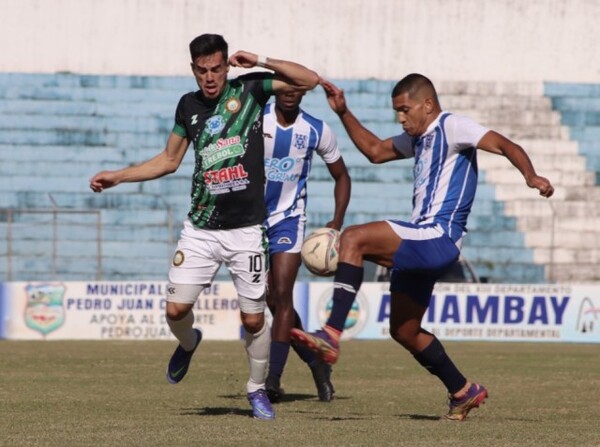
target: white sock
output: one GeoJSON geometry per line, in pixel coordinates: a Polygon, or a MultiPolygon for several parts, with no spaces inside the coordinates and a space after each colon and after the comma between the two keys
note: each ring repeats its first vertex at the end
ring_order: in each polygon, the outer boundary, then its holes
{"type": "Polygon", "coordinates": [[[254,334],[245,333],[245,347],[248,357],[250,372],[250,377],[247,383],[247,393],[256,392],[259,389],[264,388],[267,371],[269,352],[271,340],[270,328],[265,319],[264,327],[258,332],[254,334]]]}
{"type": "Polygon", "coordinates": [[[190,310],[184,318],[180,320],[173,320],[167,317],[166,320],[171,331],[178,340],[184,350],[191,351],[197,343],[197,337],[196,333],[193,329],[194,318],[193,311],[190,310]]]}

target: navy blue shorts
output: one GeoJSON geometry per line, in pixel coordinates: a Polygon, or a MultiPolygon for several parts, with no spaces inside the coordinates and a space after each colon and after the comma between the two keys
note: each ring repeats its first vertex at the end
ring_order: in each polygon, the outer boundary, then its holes
{"type": "Polygon", "coordinates": [[[299,253],[304,239],[305,225],[305,219],[301,219],[301,216],[297,216],[284,219],[266,230],[269,246],[269,257],[276,253],[280,253],[284,252],[291,253],[299,253]]]}
{"type": "Polygon", "coordinates": [[[428,307],[435,282],[459,259],[460,250],[452,239],[437,225],[417,225],[400,221],[387,221],[392,228],[403,240],[393,258],[390,292],[407,293],[415,302],[424,307],[428,307]]]}

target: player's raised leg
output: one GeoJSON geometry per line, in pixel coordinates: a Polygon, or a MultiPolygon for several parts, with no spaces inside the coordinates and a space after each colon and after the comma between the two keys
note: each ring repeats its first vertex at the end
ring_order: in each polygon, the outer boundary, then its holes
{"type": "Polygon", "coordinates": [[[363,260],[370,260],[384,266],[391,266],[393,254],[402,241],[400,237],[392,230],[387,222],[382,221],[347,227],[342,233],[340,239],[340,256],[334,280],[333,307],[324,328],[313,333],[308,333],[294,328],[291,333],[292,339],[314,351],[325,363],[332,364],[337,361],[339,354],[339,344],[346,320],[363,280],[363,260]]]}

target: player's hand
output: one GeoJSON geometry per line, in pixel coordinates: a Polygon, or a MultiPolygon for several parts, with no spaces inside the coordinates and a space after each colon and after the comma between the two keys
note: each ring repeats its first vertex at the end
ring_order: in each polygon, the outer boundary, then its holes
{"type": "Polygon", "coordinates": [[[332,110],[339,115],[344,114],[347,110],[346,99],[345,101],[344,91],[329,81],[323,78],[320,78],[320,83],[325,91],[328,102],[332,110]]]}
{"type": "Polygon", "coordinates": [[[258,61],[258,55],[256,54],[245,51],[238,51],[229,57],[229,64],[234,67],[250,68],[255,67],[258,61]]]}
{"type": "Polygon", "coordinates": [[[331,220],[333,221],[329,221],[325,226],[325,227],[334,229],[340,231],[341,231],[342,223],[343,222],[338,222],[335,220],[331,220]]]}
{"type": "Polygon", "coordinates": [[[95,192],[99,193],[106,189],[117,185],[118,181],[115,176],[113,172],[109,171],[100,172],[90,179],[90,188],[95,192]]]}
{"type": "Polygon", "coordinates": [[[554,188],[548,179],[537,175],[527,180],[527,185],[531,188],[539,189],[538,190],[541,196],[548,198],[552,196],[554,192],[554,188]]]}

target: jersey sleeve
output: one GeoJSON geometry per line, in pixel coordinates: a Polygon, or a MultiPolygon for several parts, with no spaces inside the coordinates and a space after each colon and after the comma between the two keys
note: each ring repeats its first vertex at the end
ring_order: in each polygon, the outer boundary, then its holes
{"type": "Polygon", "coordinates": [[[454,141],[457,149],[459,151],[477,146],[478,143],[489,130],[472,119],[467,117],[452,114],[447,119],[445,124],[448,135],[450,141],[454,141]]]}
{"type": "Polygon", "coordinates": [[[186,128],[184,115],[185,99],[187,95],[183,95],[177,106],[175,114],[175,121],[174,126],[172,130],[173,133],[181,137],[186,138],[188,137],[186,128]]]}
{"type": "Polygon", "coordinates": [[[412,158],[415,154],[414,149],[413,138],[406,133],[402,133],[402,134],[392,137],[392,141],[395,151],[399,153],[406,158],[412,158]]]}
{"type": "Polygon", "coordinates": [[[331,164],[335,162],[341,158],[341,155],[335,134],[333,132],[330,127],[327,123],[323,122],[323,126],[321,138],[318,146],[316,152],[323,160],[327,164],[331,164]]]}
{"type": "Polygon", "coordinates": [[[270,97],[274,94],[273,85],[274,73],[268,72],[253,72],[238,77],[237,79],[249,87],[256,100],[263,106],[267,103],[270,97]]]}

